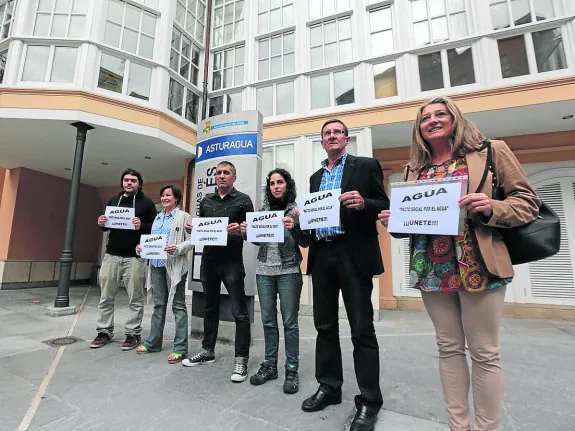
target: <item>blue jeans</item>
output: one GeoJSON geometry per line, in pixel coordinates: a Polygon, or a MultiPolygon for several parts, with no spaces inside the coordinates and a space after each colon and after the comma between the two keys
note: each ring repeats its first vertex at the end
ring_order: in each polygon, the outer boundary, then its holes
{"type": "Polygon", "coordinates": [[[274,276],[256,275],[257,286],[264,332],[265,348],[265,360],[277,363],[278,355],[279,333],[277,319],[277,297],[279,297],[284,330],[286,361],[286,366],[298,368],[299,359],[299,336],[298,315],[302,285],[302,273],[293,273],[274,276]]]}
{"type": "MultiPolygon", "coordinates": [[[[160,351],[163,343],[163,335],[166,317],[167,305],[169,294],[169,286],[170,280],[165,267],[155,267],[151,266],[151,274],[152,292],[154,304],[154,309],[151,320],[150,333],[144,344],[146,348],[151,351],[160,351]]],[[[188,352],[188,317],[185,299],[185,284],[187,276],[183,276],[181,281],[177,284],[172,305],[172,309],[175,320],[175,331],[173,348],[172,352],[181,354],[185,356],[188,352]]]]}

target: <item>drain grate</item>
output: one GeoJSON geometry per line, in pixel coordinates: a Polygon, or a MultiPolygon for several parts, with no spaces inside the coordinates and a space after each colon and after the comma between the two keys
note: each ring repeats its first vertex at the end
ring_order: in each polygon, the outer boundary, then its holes
{"type": "Polygon", "coordinates": [[[52,347],[59,347],[69,345],[80,341],[84,341],[79,338],[72,336],[63,336],[65,337],[60,337],[44,341],[43,342],[48,345],[52,347]]]}

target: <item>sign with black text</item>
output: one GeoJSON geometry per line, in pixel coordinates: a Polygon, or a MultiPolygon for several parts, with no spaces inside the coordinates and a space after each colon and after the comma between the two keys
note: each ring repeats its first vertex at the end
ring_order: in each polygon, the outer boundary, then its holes
{"type": "Polygon", "coordinates": [[[134,223],[133,225],[132,220],[135,216],[135,212],[134,208],[121,207],[113,206],[106,206],[105,211],[105,215],[109,218],[106,220],[105,227],[112,229],[118,229],[135,230],[134,223]]]}
{"type": "Polygon", "coordinates": [[[151,234],[149,235],[141,235],[140,245],[142,249],[140,255],[143,259],[160,259],[162,260],[167,259],[167,253],[164,249],[167,243],[167,234],[151,234]]]}
{"type": "Polygon", "coordinates": [[[266,211],[262,212],[250,212],[246,213],[247,229],[247,241],[252,242],[264,242],[283,243],[285,230],[282,220],[284,216],[283,211],[266,211]]]}
{"type": "Polygon", "coordinates": [[[227,229],[229,217],[201,217],[199,218],[192,218],[192,224],[191,241],[193,245],[226,246],[227,244],[227,229]]]}
{"type": "Polygon", "coordinates": [[[300,213],[299,219],[302,230],[332,227],[340,225],[340,203],[338,199],[341,194],[341,188],[300,195],[296,199],[298,209],[300,213]]]}
{"type": "Polygon", "coordinates": [[[464,177],[453,177],[446,179],[437,179],[395,183],[391,183],[390,208],[390,217],[388,225],[388,232],[393,233],[443,235],[460,235],[463,229],[464,212],[460,209],[458,201],[466,193],[468,177],[464,177]]]}

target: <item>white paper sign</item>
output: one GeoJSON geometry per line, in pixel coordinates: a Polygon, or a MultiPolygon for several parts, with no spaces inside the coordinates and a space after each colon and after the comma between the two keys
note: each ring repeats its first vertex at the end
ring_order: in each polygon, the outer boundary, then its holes
{"type": "Polygon", "coordinates": [[[203,217],[199,218],[192,218],[192,225],[191,240],[192,244],[197,245],[222,246],[226,246],[228,235],[226,229],[229,223],[229,217],[203,217]]]}
{"type": "Polygon", "coordinates": [[[167,253],[164,249],[167,243],[167,234],[153,234],[151,235],[141,235],[140,243],[142,250],[140,256],[145,259],[167,259],[167,253]]]}
{"type": "Polygon", "coordinates": [[[134,208],[121,207],[113,206],[106,206],[105,211],[105,215],[109,217],[104,226],[111,229],[116,229],[135,230],[132,220],[135,216],[135,212],[134,208]]]}
{"type": "Polygon", "coordinates": [[[285,230],[282,220],[284,216],[284,211],[265,211],[263,212],[250,212],[246,213],[247,229],[247,241],[252,242],[266,242],[283,243],[285,230]]]}
{"type": "Polygon", "coordinates": [[[336,189],[332,190],[322,191],[298,196],[296,200],[300,213],[299,219],[301,228],[305,230],[312,229],[332,227],[340,225],[340,203],[338,199],[341,194],[341,189],[336,189]]]}
{"type": "Polygon", "coordinates": [[[458,202],[467,189],[467,177],[453,177],[448,179],[438,180],[426,180],[391,184],[390,209],[390,217],[388,225],[388,232],[393,233],[444,235],[457,235],[462,233],[464,213],[459,207],[458,202]]]}

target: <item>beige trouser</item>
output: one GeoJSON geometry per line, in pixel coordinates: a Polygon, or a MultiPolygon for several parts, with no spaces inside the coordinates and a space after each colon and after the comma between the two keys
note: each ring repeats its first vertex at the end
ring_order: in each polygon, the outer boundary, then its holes
{"type": "Polygon", "coordinates": [[[99,282],[101,289],[101,296],[99,304],[99,315],[97,323],[97,332],[107,333],[112,338],[114,330],[114,303],[119,283],[122,281],[127,290],[129,305],[129,317],[125,324],[125,335],[140,335],[144,308],[144,296],[143,292],[144,276],[146,261],[140,258],[134,257],[122,257],[111,255],[106,253],[102,262],[99,274],[99,282]]]}
{"type": "Polygon", "coordinates": [[[471,377],[475,414],[474,430],[479,431],[498,431],[500,427],[500,419],[504,388],[503,375],[500,360],[499,335],[499,325],[504,303],[505,286],[493,290],[469,293],[422,292],[423,301],[434,325],[439,353],[439,365],[441,378],[451,431],[470,431],[470,425],[468,395],[470,383],[469,368],[466,360],[465,343],[467,341],[472,362],[471,377]]]}

